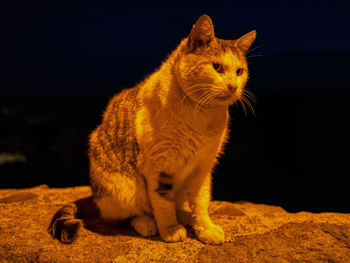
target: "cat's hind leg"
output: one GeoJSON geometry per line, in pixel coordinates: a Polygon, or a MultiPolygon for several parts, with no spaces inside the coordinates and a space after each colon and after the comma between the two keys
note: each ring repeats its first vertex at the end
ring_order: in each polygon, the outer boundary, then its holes
{"type": "Polygon", "coordinates": [[[100,169],[90,169],[91,182],[95,203],[99,209],[101,218],[106,221],[120,221],[147,214],[152,215],[152,209],[151,204],[147,195],[146,184],[144,178],[140,175],[136,173],[132,175],[130,175],[119,173],[109,173],[100,169]]]}
{"type": "Polygon", "coordinates": [[[147,215],[142,215],[144,216],[137,216],[132,218],[130,224],[139,234],[145,237],[153,236],[157,234],[157,228],[155,220],[151,217],[147,215]]]}

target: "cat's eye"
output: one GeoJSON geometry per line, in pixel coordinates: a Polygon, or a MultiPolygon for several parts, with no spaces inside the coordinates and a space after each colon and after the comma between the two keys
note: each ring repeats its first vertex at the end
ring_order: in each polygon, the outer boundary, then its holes
{"type": "Polygon", "coordinates": [[[244,70],[243,68],[238,68],[236,71],[236,75],[238,76],[242,75],[242,74],[244,70]]]}
{"type": "Polygon", "coordinates": [[[223,66],[219,63],[212,63],[214,69],[219,73],[223,73],[224,71],[224,70],[223,66]]]}

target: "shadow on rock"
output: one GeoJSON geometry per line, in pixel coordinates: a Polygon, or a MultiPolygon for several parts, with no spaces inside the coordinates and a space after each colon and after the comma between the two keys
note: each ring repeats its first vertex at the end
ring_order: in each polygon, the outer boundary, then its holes
{"type": "Polygon", "coordinates": [[[111,236],[118,235],[136,236],[138,235],[129,225],[129,220],[107,222],[102,220],[98,209],[93,201],[93,197],[92,196],[80,199],[79,199],[63,207],[56,212],[51,221],[48,228],[48,232],[55,238],[64,243],[68,244],[73,242],[76,238],[79,230],[82,225],[87,229],[91,231],[99,234],[111,236]]]}

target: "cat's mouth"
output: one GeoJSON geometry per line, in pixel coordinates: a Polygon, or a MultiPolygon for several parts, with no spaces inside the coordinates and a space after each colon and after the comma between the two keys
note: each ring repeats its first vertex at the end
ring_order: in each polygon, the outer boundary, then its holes
{"type": "Polygon", "coordinates": [[[237,95],[238,94],[232,93],[227,93],[222,95],[216,96],[215,100],[216,98],[217,103],[225,105],[231,105],[238,99],[239,99],[237,95]]]}
{"type": "Polygon", "coordinates": [[[227,95],[217,96],[216,99],[221,101],[225,101],[231,98],[232,98],[232,94],[225,94],[227,95]]]}

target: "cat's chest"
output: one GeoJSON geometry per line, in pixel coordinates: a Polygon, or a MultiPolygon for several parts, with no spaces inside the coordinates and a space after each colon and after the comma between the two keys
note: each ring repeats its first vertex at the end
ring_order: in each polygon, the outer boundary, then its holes
{"type": "Polygon", "coordinates": [[[228,121],[228,116],[226,111],[224,112],[214,112],[213,114],[209,114],[203,117],[206,119],[188,121],[184,120],[176,125],[178,126],[173,128],[176,130],[183,130],[177,134],[179,134],[178,141],[183,143],[183,149],[184,151],[188,150],[195,160],[206,155],[209,156],[216,156],[217,151],[220,146],[225,135],[228,121]]]}
{"type": "Polygon", "coordinates": [[[228,114],[226,110],[225,112],[208,116],[208,119],[203,128],[204,132],[204,135],[209,138],[213,137],[214,141],[216,137],[220,137],[221,135],[227,127],[228,121],[228,114]]]}
{"type": "Polygon", "coordinates": [[[176,163],[183,164],[192,163],[204,158],[215,158],[223,140],[228,120],[227,111],[215,112],[210,112],[201,116],[194,117],[183,114],[175,114],[172,110],[171,114],[164,115],[160,114],[146,114],[148,113],[140,110],[139,117],[136,122],[137,126],[137,135],[141,150],[143,154],[144,160],[161,157],[169,159],[169,162],[174,159],[176,163]]]}
{"type": "Polygon", "coordinates": [[[213,142],[220,138],[222,134],[227,127],[228,121],[228,113],[227,108],[219,108],[217,109],[212,110],[205,112],[204,112],[196,118],[195,117],[192,121],[192,125],[197,131],[204,139],[209,141],[213,141],[213,142]]]}

